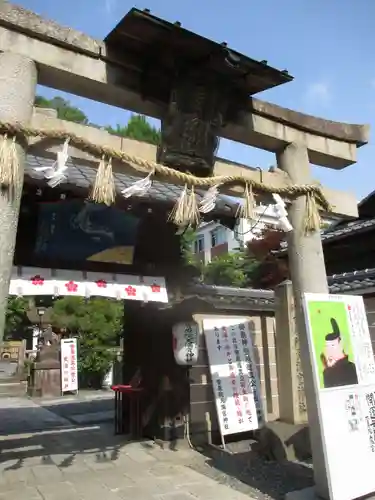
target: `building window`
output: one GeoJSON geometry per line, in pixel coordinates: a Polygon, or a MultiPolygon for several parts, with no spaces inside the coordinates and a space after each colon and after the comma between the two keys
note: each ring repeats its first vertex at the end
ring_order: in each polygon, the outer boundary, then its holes
{"type": "Polygon", "coordinates": [[[211,231],[211,247],[215,247],[222,244],[227,242],[227,236],[225,228],[221,227],[218,227],[211,231]]]}
{"type": "Polygon", "coordinates": [[[199,253],[204,251],[204,237],[205,236],[201,235],[197,237],[194,243],[194,253],[199,253]]]}

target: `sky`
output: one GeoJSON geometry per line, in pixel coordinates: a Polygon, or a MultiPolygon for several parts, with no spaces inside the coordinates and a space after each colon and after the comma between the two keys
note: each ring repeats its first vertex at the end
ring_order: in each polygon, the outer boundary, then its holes
{"type": "MultiPolygon", "coordinates": [[[[215,0],[144,0],[145,4],[135,0],[66,0],[62,2],[54,0],[14,0],[17,4],[66,26],[72,27],[98,39],[103,39],[132,7],[147,8],[155,15],[172,22],[180,21],[183,27],[218,42],[226,41],[229,47],[257,60],[267,60],[269,65],[281,70],[286,69],[295,77],[294,81],[259,94],[255,97],[292,109],[328,119],[352,123],[369,124],[375,128],[375,32],[374,28],[375,0],[215,0]]],[[[375,150],[371,133],[370,143],[358,150],[358,160],[356,164],[340,171],[314,166],[314,177],[328,187],[353,192],[359,200],[375,189],[375,150]]],[[[126,123],[130,115],[127,111],[40,87],[37,92],[49,98],[60,94],[85,112],[91,122],[106,125],[113,125],[126,123]]],[[[247,165],[265,168],[275,164],[274,154],[231,141],[221,140],[218,155],[247,165]]]]}

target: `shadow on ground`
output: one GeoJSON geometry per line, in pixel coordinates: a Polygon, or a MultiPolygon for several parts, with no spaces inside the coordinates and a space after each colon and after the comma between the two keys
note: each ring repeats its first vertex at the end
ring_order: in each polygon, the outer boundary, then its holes
{"type": "Polygon", "coordinates": [[[222,483],[229,484],[237,490],[248,494],[248,487],[267,496],[278,500],[285,497],[286,493],[312,486],[314,484],[312,467],[308,464],[289,461],[278,462],[274,461],[267,461],[260,457],[257,453],[250,450],[246,452],[232,454],[213,447],[206,447],[200,451],[207,459],[206,463],[208,467],[199,471],[222,483]]]}
{"type": "Polygon", "coordinates": [[[97,414],[97,422],[109,421],[113,421],[114,413],[114,397],[101,398],[90,400],[80,400],[64,402],[63,400],[57,403],[48,404],[48,401],[43,403],[43,408],[74,423],[81,423],[76,419],[77,415],[87,415],[89,421],[92,414],[94,421],[97,414]]]}
{"type": "Polygon", "coordinates": [[[3,473],[41,465],[47,466],[46,473],[51,474],[52,469],[57,468],[70,473],[83,471],[89,462],[90,469],[99,470],[111,464],[120,466],[120,470],[129,467],[123,461],[126,454],[137,462],[142,459],[138,466],[140,475],[145,467],[156,467],[154,462],[149,463],[139,453],[150,455],[160,460],[175,464],[182,461],[186,467],[213,480],[254,498],[261,498],[262,494],[278,500],[284,497],[285,493],[313,485],[313,470],[306,465],[295,462],[267,462],[252,451],[231,454],[214,447],[199,448],[197,454],[188,449],[186,444],[174,448],[167,444],[164,448],[161,444],[146,440],[135,445],[125,436],[115,436],[113,422],[87,426],[72,425],[65,417],[79,411],[102,411],[114,402],[110,400],[78,401],[40,406],[29,402],[24,402],[25,407],[0,408],[0,466],[3,473]]]}
{"type": "Polygon", "coordinates": [[[0,463],[5,465],[2,470],[15,470],[31,463],[35,465],[55,465],[61,469],[67,468],[74,465],[76,457],[85,458],[85,454],[91,461],[94,456],[97,463],[112,462],[117,460],[122,449],[131,442],[124,436],[113,436],[113,425],[102,424],[88,427],[82,427],[56,426],[54,430],[46,430],[39,432],[26,433],[16,436],[9,436],[0,440],[0,463]]]}

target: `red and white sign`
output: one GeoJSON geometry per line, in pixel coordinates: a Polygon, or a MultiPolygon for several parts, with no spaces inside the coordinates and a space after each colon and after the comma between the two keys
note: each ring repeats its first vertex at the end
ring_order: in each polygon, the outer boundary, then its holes
{"type": "Polygon", "coordinates": [[[73,392],[78,391],[78,387],[77,348],[77,340],[74,338],[70,338],[66,339],[61,339],[61,389],[62,393],[67,392],[73,392]]]}
{"type": "Polygon", "coordinates": [[[14,267],[10,283],[9,294],[19,296],[34,296],[41,295],[90,297],[96,296],[126,300],[136,300],[146,302],[151,301],[168,303],[168,295],[164,277],[147,277],[131,275],[87,272],[68,270],[50,269],[26,267],[14,267]]]}
{"type": "Polygon", "coordinates": [[[222,436],[250,431],[257,429],[264,423],[263,409],[261,404],[260,383],[259,376],[255,362],[253,344],[247,317],[213,317],[204,318],[203,325],[208,355],[209,364],[219,423],[222,436]]]}

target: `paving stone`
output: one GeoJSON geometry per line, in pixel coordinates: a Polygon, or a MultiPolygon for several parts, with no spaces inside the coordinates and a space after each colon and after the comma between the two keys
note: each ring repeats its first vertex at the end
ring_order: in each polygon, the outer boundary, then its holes
{"type": "Polygon", "coordinates": [[[31,467],[31,469],[35,477],[35,484],[45,484],[59,482],[63,482],[64,478],[62,471],[55,465],[42,465],[38,466],[31,467]]]}
{"type": "Polygon", "coordinates": [[[0,490],[0,499],[3,500],[44,500],[43,498],[37,489],[33,487],[20,487],[12,491],[1,492],[1,487],[0,490]]]}
{"type": "Polygon", "coordinates": [[[67,482],[58,482],[58,483],[39,485],[37,488],[39,492],[42,496],[44,500],[65,500],[78,498],[76,496],[76,491],[72,485],[67,482]]]}
{"type": "Polygon", "coordinates": [[[187,493],[171,493],[169,494],[162,495],[160,496],[156,496],[155,499],[166,500],[194,500],[194,497],[187,493]]]}
{"type": "Polygon", "coordinates": [[[35,484],[35,477],[33,473],[32,468],[24,467],[20,467],[22,468],[16,469],[6,470],[2,472],[2,479],[8,484],[18,484],[23,483],[26,485],[35,484]]]}
{"type": "Polygon", "coordinates": [[[217,484],[208,486],[204,484],[198,485],[189,485],[184,488],[186,493],[189,493],[192,497],[200,499],[209,500],[249,500],[249,496],[243,494],[227,486],[217,484]]]}
{"type": "Polygon", "coordinates": [[[250,496],[245,496],[226,485],[218,484],[216,478],[207,477],[206,458],[188,447],[173,451],[168,448],[162,449],[151,441],[136,442],[128,443],[123,436],[113,436],[113,426],[65,427],[65,419],[57,418],[48,410],[29,400],[5,401],[0,399],[0,413],[4,416],[5,428],[9,435],[0,436],[1,461],[0,466],[0,500],[171,500],[249,500],[250,496]]]}
{"type": "Polygon", "coordinates": [[[131,488],[135,486],[136,484],[131,478],[124,474],[121,474],[117,469],[109,471],[103,471],[98,478],[103,485],[107,487],[111,490],[119,490],[131,488]]]}
{"type": "Polygon", "coordinates": [[[175,477],[182,474],[181,468],[179,468],[171,464],[169,464],[157,463],[148,470],[147,473],[148,473],[152,476],[160,478],[170,478],[171,476],[175,477]]]}
{"type": "Polygon", "coordinates": [[[134,461],[134,462],[141,463],[141,464],[155,462],[157,459],[141,449],[133,449],[128,451],[126,451],[126,455],[134,461]]]}

